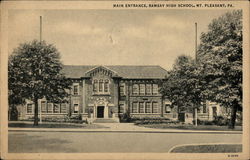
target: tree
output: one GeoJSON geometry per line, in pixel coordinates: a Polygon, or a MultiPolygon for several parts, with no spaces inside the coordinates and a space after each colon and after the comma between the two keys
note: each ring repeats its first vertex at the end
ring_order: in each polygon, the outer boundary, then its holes
{"type": "Polygon", "coordinates": [[[23,103],[23,99],[28,99],[32,101],[35,105],[34,114],[34,125],[38,125],[38,99],[46,98],[48,101],[57,103],[67,101],[66,97],[68,96],[67,89],[71,89],[70,88],[71,81],[68,79],[60,72],[62,68],[62,64],[60,61],[60,54],[54,46],[50,44],[46,44],[44,41],[40,42],[35,40],[29,43],[22,44],[17,48],[13,52],[9,59],[8,69],[9,83],[9,101],[11,105],[23,103]]]}
{"type": "MultiPolygon", "coordinates": [[[[8,87],[9,89],[8,94],[9,112],[8,110],[9,114],[9,120],[17,120],[17,110],[16,106],[19,105],[21,105],[25,103],[25,99],[21,97],[20,93],[22,92],[21,88],[14,83],[12,82],[12,78],[10,78],[14,76],[12,75],[10,75],[8,78],[8,87]]],[[[8,73],[13,74],[14,74],[13,70],[8,73]]],[[[12,69],[10,66],[9,69],[12,69]]]]}
{"type": "Polygon", "coordinates": [[[236,116],[236,112],[242,109],[242,10],[236,10],[238,11],[229,12],[222,16],[218,18],[213,20],[211,24],[209,24],[207,33],[202,33],[201,38],[201,42],[199,46],[198,54],[201,71],[201,75],[208,85],[207,84],[207,88],[202,92],[209,99],[222,105],[231,108],[231,118],[229,128],[234,128],[235,124],[236,116]]]}
{"type": "Polygon", "coordinates": [[[172,104],[178,106],[178,110],[182,108],[186,110],[187,111],[193,111],[194,108],[198,108],[201,104],[202,100],[202,93],[201,95],[202,87],[201,81],[199,78],[199,73],[195,62],[191,57],[182,55],[177,58],[172,70],[168,72],[168,73],[162,84],[161,93],[168,99],[169,99],[172,104]]]}

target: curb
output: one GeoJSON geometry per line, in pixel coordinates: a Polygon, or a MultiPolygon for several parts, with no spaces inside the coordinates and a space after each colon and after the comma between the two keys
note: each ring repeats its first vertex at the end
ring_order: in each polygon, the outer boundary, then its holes
{"type": "Polygon", "coordinates": [[[184,144],[176,145],[170,148],[168,152],[168,153],[172,153],[172,150],[176,149],[175,148],[187,146],[191,146],[206,145],[242,145],[242,143],[194,143],[192,144],[184,144]]]}
{"type": "Polygon", "coordinates": [[[242,134],[242,131],[197,131],[179,130],[172,130],[174,131],[169,130],[165,131],[155,130],[86,130],[88,129],[84,130],[81,129],[77,130],[78,129],[73,130],[57,129],[39,129],[27,128],[23,129],[17,128],[9,128],[8,130],[9,132],[13,131],[18,132],[95,132],[118,133],[177,133],[198,134],[242,134]]]}

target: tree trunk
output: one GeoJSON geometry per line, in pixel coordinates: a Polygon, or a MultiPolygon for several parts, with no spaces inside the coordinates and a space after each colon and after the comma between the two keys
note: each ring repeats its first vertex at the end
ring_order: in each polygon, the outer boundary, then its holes
{"type": "Polygon", "coordinates": [[[227,128],[231,129],[234,129],[235,127],[236,116],[238,105],[234,103],[232,107],[231,116],[230,122],[229,123],[229,127],[227,128]]]}
{"type": "Polygon", "coordinates": [[[37,126],[38,126],[38,120],[39,122],[38,113],[38,99],[36,98],[34,98],[34,102],[35,106],[34,111],[34,124],[32,125],[37,126]]]}
{"type": "Polygon", "coordinates": [[[10,122],[11,118],[11,115],[12,105],[9,105],[8,112],[8,119],[10,122]]]}
{"type": "Polygon", "coordinates": [[[72,113],[72,108],[71,103],[72,105],[71,100],[71,96],[70,94],[69,101],[69,109],[68,116],[71,117],[72,113]]]}
{"type": "Polygon", "coordinates": [[[164,117],[164,104],[163,95],[161,98],[161,117],[164,117]]]}

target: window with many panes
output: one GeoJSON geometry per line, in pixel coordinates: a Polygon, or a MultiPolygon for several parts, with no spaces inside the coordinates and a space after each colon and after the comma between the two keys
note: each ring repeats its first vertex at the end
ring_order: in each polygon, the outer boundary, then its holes
{"type": "Polygon", "coordinates": [[[100,80],[99,81],[99,92],[103,92],[103,85],[104,83],[102,79],[100,80]]]}
{"type": "Polygon", "coordinates": [[[61,106],[61,113],[67,113],[67,108],[66,103],[62,103],[61,106]]]}
{"type": "Polygon", "coordinates": [[[139,87],[139,93],[140,95],[144,95],[145,93],[145,84],[140,84],[139,87]]]}
{"type": "Polygon", "coordinates": [[[100,80],[95,79],[94,81],[93,79],[93,90],[94,94],[105,94],[109,93],[109,80],[107,79],[103,80],[105,79],[98,79],[100,80]]]}
{"type": "Polygon", "coordinates": [[[79,113],[79,104],[74,104],[74,113],[79,113]]]}
{"type": "Polygon", "coordinates": [[[93,92],[98,92],[98,80],[94,80],[93,85],[93,92]]]}
{"type": "Polygon", "coordinates": [[[104,91],[105,93],[109,92],[109,80],[105,80],[104,85],[104,91]]]}
{"type": "Polygon", "coordinates": [[[120,104],[119,107],[119,113],[124,113],[125,109],[125,105],[124,104],[120,104]]]}
{"type": "Polygon", "coordinates": [[[152,93],[152,85],[150,84],[146,84],[146,95],[151,95],[152,93]]]}
{"type": "Polygon", "coordinates": [[[55,104],[53,105],[54,109],[53,107],[54,111],[52,112],[56,113],[60,113],[60,104],[55,104]]]}
{"type": "Polygon", "coordinates": [[[73,95],[79,95],[79,85],[77,84],[73,84],[73,95]]]}
{"type": "Polygon", "coordinates": [[[170,104],[166,104],[165,107],[165,112],[167,113],[171,113],[171,105],[170,104]]]}
{"type": "Polygon", "coordinates": [[[137,102],[133,102],[132,105],[132,113],[138,113],[138,103],[137,102]]]}
{"type": "Polygon", "coordinates": [[[121,85],[120,83],[119,91],[121,96],[125,95],[125,84],[123,82],[121,85]]]}
{"type": "Polygon", "coordinates": [[[146,102],[146,104],[145,108],[146,106],[145,111],[147,113],[151,113],[151,102],[146,102]]]}
{"type": "Polygon", "coordinates": [[[157,84],[153,84],[153,95],[157,95],[158,93],[158,85],[157,84]]]}
{"type": "Polygon", "coordinates": [[[158,113],[158,103],[157,102],[153,102],[152,105],[152,113],[158,113]]]}
{"type": "Polygon", "coordinates": [[[33,113],[33,104],[27,104],[27,113],[33,113]]]}
{"type": "Polygon", "coordinates": [[[203,113],[207,113],[207,108],[206,103],[203,103],[203,113]]]}
{"type": "MultiPolygon", "coordinates": [[[[67,103],[60,103],[62,104],[56,103],[52,103],[45,101],[41,101],[41,105],[42,113],[67,113],[67,103]]],[[[79,103],[80,102],[76,101],[73,103],[76,104],[76,103],[79,104],[79,103]]],[[[38,111],[40,114],[40,108],[39,106],[38,111]]]]}
{"type": "Polygon", "coordinates": [[[133,102],[132,104],[131,113],[159,113],[159,107],[158,102],[155,102],[146,101],[142,102],[133,102]]]}
{"type": "Polygon", "coordinates": [[[139,102],[139,113],[144,113],[145,109],[144,111],[144,102],[139,102]]]}
{"type": "Polygon", "coordinates": [[[45,101],[42,101],[41,103],[41,107],[42,113],[47,113],[47,105],[45,101]]]}
{"type": "Polygon", "coordinates": [[[47,106],[47,113],[53,113],[53,104],[52,103],[48,103],[47,106]]]}
{"type": "Polygon", "coordinates": [[[158,88],[158,84],[133,84],[132,89],[133,96],[134,95],[158,95],[159,93],[158,88]]]}
{"type": "Polygon", "coordinates": [[[138,84],[133,84],[132,91],[133,95],[138,95],[139,88],[138,84]]]}

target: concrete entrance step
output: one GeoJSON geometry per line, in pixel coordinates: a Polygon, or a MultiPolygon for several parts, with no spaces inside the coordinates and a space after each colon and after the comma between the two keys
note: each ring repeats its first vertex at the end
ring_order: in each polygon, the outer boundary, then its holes
{"type": "Polygon", "coordinates": [[[119,123],[115,120],[113,119],[109,119],[100,118],[96,119],[92,122],[95,123],[119,123]]]}

